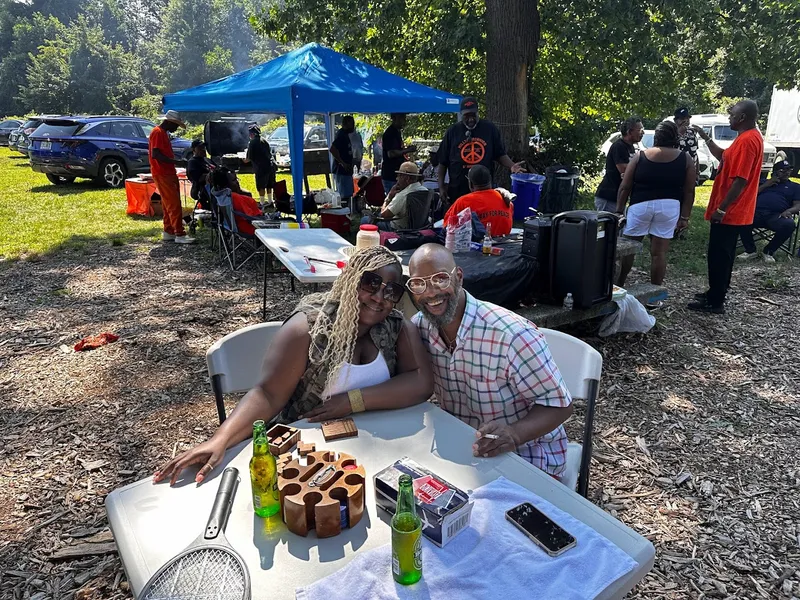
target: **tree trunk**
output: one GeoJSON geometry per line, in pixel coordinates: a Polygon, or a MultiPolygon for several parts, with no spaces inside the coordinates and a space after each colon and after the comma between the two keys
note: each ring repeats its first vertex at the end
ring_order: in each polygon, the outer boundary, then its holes
{"type": "MultiPolygon", "coordinates": [[[[540,19],[537,0],[486,0],[487,46],[486,79],[486,115],[500,130],[509,156],[516,161],[521,160],[529,154],[528,131],[528,73],[537,60],[540,35],[540,19]]],[[[508,184],[508,171],[504,169],[499,172],[499,184],[508,184]]]]}

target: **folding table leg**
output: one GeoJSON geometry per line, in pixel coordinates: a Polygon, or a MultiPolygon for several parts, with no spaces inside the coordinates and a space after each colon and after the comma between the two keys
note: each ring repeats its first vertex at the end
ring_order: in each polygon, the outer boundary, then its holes
{"type": "Polygon", "coordinates": [[[267,256],[267,252],[265,247],[264,252],[264,295],[262,299],[261,310],[261,320],[266,322],[267,318],[267,256]]]}

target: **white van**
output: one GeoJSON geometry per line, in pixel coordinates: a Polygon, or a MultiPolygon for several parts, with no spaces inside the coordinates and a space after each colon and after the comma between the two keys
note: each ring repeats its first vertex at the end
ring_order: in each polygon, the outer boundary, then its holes
{"type": "Polygon", "coordinates": [[[795,174],[800,170],[800,89],[782,90],[773,87],[773,91],[768,118],[765,138],[787,157],[785,158],[792,164],[795,174]]]}
{"type": "MultiPolygon", "coordinates": [[[[730,128],[728,116],[720,114],[700,114],[692,116],[690,121],[691,125],[697,125],[703,128],[704,130],[720,148],[728,148],[739,133],[730,128]]],[[[767,173],[771,173],[777,152],[775,147],[765,141],[762,162],[762,174],[767,173]]],[[[713,164],[712,169],[712,180],[715,176],[720,163],[712,155],[713,164]]]]}
{"type": "MultiPolygon", "coordinates": [[[[698,180],[701,185],[712,177],[712,171],[714,159],[704,142],[698,138],[698,165],[699,167],[698,180]]],[[[645,129],[642,141],[634,145],[638,152],[653,146],[655,130],[645,129]]],[[[621,137],[621,133],[618,131],[610,135],[600,147],[600,153],[606,157],[612,144],[621,137]]],[[[666,120],[674,121],[672,117],[668,117],[666,120]]]]}

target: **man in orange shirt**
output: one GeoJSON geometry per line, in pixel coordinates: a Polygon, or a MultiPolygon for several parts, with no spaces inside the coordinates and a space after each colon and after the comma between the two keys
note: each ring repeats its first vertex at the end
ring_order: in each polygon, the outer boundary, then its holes
{"type": "Polygon", "coordinates": [[[175,159],[169,135],[185,125],[180,119],[176,111],[170,110],[165,115],[161,123],[151,131],[149,138],[149,153],[150,169],[162,200],[163,216],[163,225],[162,240],[185,244],[193,243],[195,239],[187,236],[184,229],[179,180],[176,171],[176,165],[183,163],[175,159]]]}
{"type": "Polygon", "coordinates": [[[509,235],[513,224],[513,205],[499,192],[491,187],[491,174],[488,168],[482,165],[476,165],[471,168],[468,173],[469,186],[471,193],[464,195],[451,205],[444,218],[445,224],[450,217],[456,215],[465,208],[469,207],[473,213],[477,214],[478,218],[484,226],[491,225],[491,235],[496,236],[509,235]]]}
{"type": "Polygon", "coordinates": [[[705,141],[713,155],[721,162],[713,187],[705,218],[710,221],[710,230],[707,255],[709,288],[707,292],[696,295],[697,301],[687,305],[690,310],[725,314],[724,302],[730,283],[736,252],[736,246],[741,230],[752,224],[756,205],[763,151],[763,139],[756,126],[758,107],[753,100],[742,100],[728,110],[730,127],[739,133],[731,146],[723,151],[701,127],[693,126],[694,130],[705,141]]]}

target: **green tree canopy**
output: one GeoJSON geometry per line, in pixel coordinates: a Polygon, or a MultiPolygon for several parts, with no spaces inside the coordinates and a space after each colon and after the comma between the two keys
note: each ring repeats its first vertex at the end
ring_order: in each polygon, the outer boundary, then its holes
{"type": "Polygon", "coordinates": [[[21,88],[21,97],[26,106],[38,112],[93,113],[125,112],[130,106],[132,100],[146,91],[140,76],[140,62],[136,56],[125,51],[121,46],[108,43],[100,27],[90,25],[82,15],[65,29],[61,35],[40,47],[37,55],[32,55],[28,71],[27,83],[21,88]]]}
{"type": "MultiPolygon", "coordinates": [[[[21,18],[14,26],[11,33],[11,44],[9,50],[0,62],[0,79],[8,92],[0,95],[0,115],[7,114],[24,114],[29,108],[20,97],[20,86],[26,82],[28,67],[31,61],[30,56],[37,54],[40,46],[48,40],[61,38],[67,28],[55,16],[45,16],[40,13],[36,13],[30,18],[21,18]]],[[[55,70],[53,74],[56,79],[60,76],[60,68],[54,63],[55,70]]]]}
{"type": "MultiPolygon", "coordinates": [[[[538,59],[529,72],[529,124],[537,125],[559,154],[552,159],[579,161],[595,155],[598,140],[607,134],[611,124],[633,113],[654,119],[666,116],[679,104],[686,104],[697,110],[710,109],[722,95],[739,96],[750,90],[733,89],[735,83],[760,79],[762,91],[775,82],[790,87],[800,81],[800,3],[795,0],[768,0],[757,5],[724,0],[690,4],[669,0],[654,4],[633,0],[578,0],[567,4],[553,0],[538,0],[542,27],[538,59]]],[[[457,93],[471,93],[485,99],[487,45],[500,42],[486,38],[486,5],[484,0],[393,0],[362,3],[354,0],[282,0],[253,17],[259,31],[287,45],[318,41],[395,73],[457,93]]]]}

